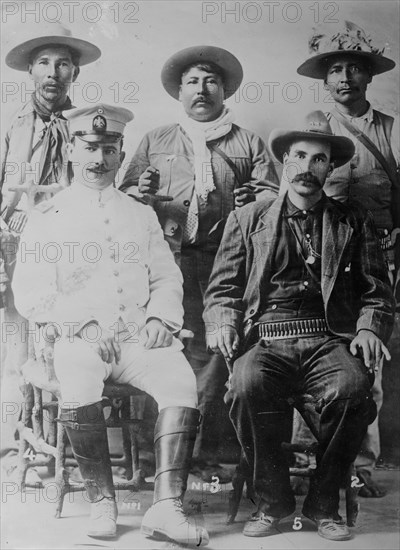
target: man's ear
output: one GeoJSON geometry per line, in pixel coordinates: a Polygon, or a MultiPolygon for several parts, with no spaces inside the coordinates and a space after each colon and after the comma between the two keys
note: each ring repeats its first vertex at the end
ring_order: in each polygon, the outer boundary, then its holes
{"type": "Polygon", "coordinates": [[[33,68],[32,64],[28,64],[28,73],[31,80],[32,78],[32,66],[33,68]]]}
{"type": "Polygon", "coordinates": [[[287,165],[288,157],[289,159],[288,154],[287,152],[284,152],[283,157],[283,162],[284,166],[286,163],[287,165]]]}
{"type": "Polygon", "coordinates": [[[328,171],[327,173],[327,177],[329,177],[332,173],[335,167],[335,164],[333,160],[332,162],[330,162],[328,171]]]}
{"type": "Polygon", "coordinates": [[[125,151],[121,151],[120,154],[120,164],[121,166],[124,160],[126,155],[125,151]]]}
{"type": "Polygon", "coordinates": [[[72,80],[72,82],[76,82],[75,81],[78,76],[80,72],[80,68],[79,66],[75,66],[74,69],[72,80]]]}

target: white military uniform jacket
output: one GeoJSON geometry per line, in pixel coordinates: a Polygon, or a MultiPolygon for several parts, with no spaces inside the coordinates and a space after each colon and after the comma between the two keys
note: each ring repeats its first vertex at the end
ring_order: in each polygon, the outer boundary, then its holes
{"type": "Polygon", "coordinates": [[[71,186],[48,201],[35,208],[21,238],[13,284],[16,307],[23,316],[36,322],[57,322],[65,334],[75,333],[90,320],[95,320],[102,327],[112,330],[125,324],[131,334],[139,332],[149,317],[158,317],[174,331],[181,329],[183,316],[182,299],[182,276],[165,241],[156,215],[151,208],[135,201],[112,186],[100,192],[75,182],[71,186]]]}

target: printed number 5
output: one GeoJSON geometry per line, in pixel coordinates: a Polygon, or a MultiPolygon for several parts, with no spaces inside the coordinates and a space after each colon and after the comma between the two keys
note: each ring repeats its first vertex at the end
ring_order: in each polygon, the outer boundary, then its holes
{"type": "Polygon", "coordinates": [[[293,527],[292,525],[293,530],[301,530],[302,528],[302,526],[301,517],[295,517],[294,520],[293,527]]]}

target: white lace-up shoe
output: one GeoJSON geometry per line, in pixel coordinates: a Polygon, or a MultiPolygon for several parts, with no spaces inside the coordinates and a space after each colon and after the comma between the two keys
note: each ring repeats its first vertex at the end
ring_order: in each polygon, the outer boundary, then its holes
{"type": "Polygon", "coordinates": [[[154,504],[146,513],[142,521],[141,532],[148,537],[159,538],[166,538],[174,540],[176,542],[189,545],[204,546],[208,544],[209,538],[207,531],[204,527],[191,522],[184,512],[181,499],[177,498],[162,500],[154,504]]]}
{"type": "Polygon", "coordinates": [[[87,532],[88,536],[102,538],[110,538],[116,536],[116,522],[118,515],[118,511],[116,503],[114,499],[106,497],[99,501],[91,504],[90,528],[87,532]]]}

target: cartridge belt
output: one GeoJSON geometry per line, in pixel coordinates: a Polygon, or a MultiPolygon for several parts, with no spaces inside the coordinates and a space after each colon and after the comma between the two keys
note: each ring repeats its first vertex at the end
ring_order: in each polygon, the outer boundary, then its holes
{"type": "Polygon", "coordinates": [[[257,325],[258,329],[258,335],[260,339],[271,340],[286,339],[288,338],[312,336],[329,332],[327,324],[324,318],[311,318],[309,319],[298,319],[276,322],[261,322],[257,325]]]}

